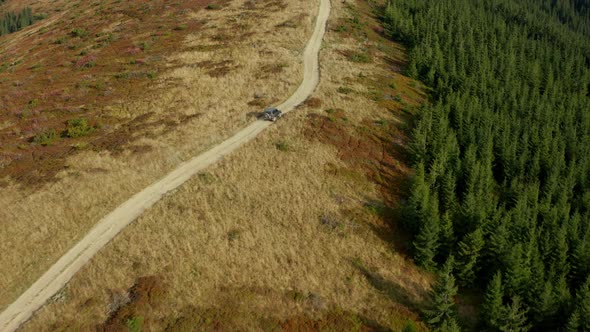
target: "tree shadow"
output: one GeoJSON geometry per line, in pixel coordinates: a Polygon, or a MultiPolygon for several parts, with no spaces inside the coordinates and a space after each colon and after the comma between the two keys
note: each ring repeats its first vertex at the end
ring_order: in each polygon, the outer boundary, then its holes
{"type": "Polygon", "coordinates": [[[378,211],[379,216],[384,223],[381,225],[370,225],[371,230],[381,239],[390,244],[396,252],[403,254],[405,256],[411,256],[412,244],[412,236],[405,224],[405,210],[407,202],[406,198],[410,195],[411,179],[406,161],[411,159],[407,146],[407,134],[408,129],[402,129],[398,127],[399,133],[393,133],[389,130],[380,133],[376,133],[375,139],[379,140],[383,148],[383,158],[379,162],[378,174],[372,178],[379,186],[383,201],[378,211]]]}
{"type": "Polygon", "coordinates": [[[382,57],[382,58],[389,68],[392,71],[396,73],[404,73],[407,65],[405,61],[396,59],[392,58],[394,57],[388,56],[387,55],[382,57]]]}
{"type": "Polygon", "coordinates": [[[419,300],[416,298],[428,299],[429,295],[422,286],[412,280],[410,276],[406,279],[404,281],[410,285],[410,287],[416,295],[411,294],[409,291],[400,285],[392,281],[386,279],[378,273],[369,270],[359,262],[351,259],[350,264],[362,274],[363,274],[371,286],[385,295],[394,302],[398,303],[413,311],[418,311],[426,305],[425,300],[419,300]]]}

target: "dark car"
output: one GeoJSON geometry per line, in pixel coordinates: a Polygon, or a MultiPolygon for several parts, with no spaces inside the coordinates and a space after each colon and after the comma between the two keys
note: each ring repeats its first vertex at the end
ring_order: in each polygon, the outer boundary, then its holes
{"type": "Polygon", "coordinates": [[[282,112],[276,108],[267,108],[263,113],[263,119],[266,120],[275,122],[273,121],[275,121],[282,116],[282,112]]]}

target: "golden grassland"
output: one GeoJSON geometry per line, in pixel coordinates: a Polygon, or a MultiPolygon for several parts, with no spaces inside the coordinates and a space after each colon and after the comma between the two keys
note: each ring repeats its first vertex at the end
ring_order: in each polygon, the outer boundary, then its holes
{"type": "MultiPolygon", "coordinates": [[[[54,330],[86,330],[102,326],[141,326],[148,331],[201,329],[252,330],[288,329],[293,326],[293,317],[303,317],[314,324],[295,325],[294,329],[316,329],[325,326],[313,320],[336,316],[348,321],[347,328],[358,327],[358,318],[384,329],[400,330],[408,319],[418,320],[417,309],[427,301],[431,277],[418,270],[391,239],[398,237],[390,220],[396,207],[390,205],[386,192],[394,196],[397,189],[378,181],[381,176],[405,177],[409,172],[402,160],[392,161],[388,170],[383,170],[389,141],[381,142],[375,133],[392,133],[405,125],[406,116],[402,109],[409,109],[423,98],[418,86],[410,80],[390,70],[403,61],[402,52],[398,45],[384,41],[373,30],[377,25],[367,5],[334,1],[329,27],[321,57],[322,80],[313,98],[231,156],[188,182],[159,202],[108,245],[46,306],[24,327],[25,331],[54,330]],[[155,279],[140,307],[130,307],[136,300],[138,280],[155,279]],[[376,159],[362,150],[376,150],[384,156],[376,159]],[[353,54],[366,54],[368,58],[357,58],[353,54]],[[321,133],[330,130],[330,138],[321,133]]],[[[119,174],[133,185],[121,190],[120,198],[140,184],[147,184],[160,168],[150,159],[144,159],[147,168],[142,174],[132,175],[121,170],[123,161],[109,156],[89,155],[75,160],[75,164],[108,169],[108,180],[119,174]]],[[[234,124],[219,124],[211,114],[208,122],[214,129],[198,127],[197,120],[177,133],[178,143],[203,137],[196,133],[183,135],[185,128],[205,130],[220,139],[234,124]]],[[[162,143],[153,139],[141,139],[144,143],[166,152],[162,143]]],[[[79,213],[84,215],[90,211],[98,218],[102,210],[93,210],[89,203],[79,213]]],[[[180,71],[187,82],[194,73],[185,68],[180,71]]],[[[136,156],[128,155],[127,167],[133,168],[136,156]]],[[[285,97],[291,85],[285,82],[285,89],[276,98],[285,97]]],[[[199,148],[178,153],[181,159],[199,148]]],[[[295,71],[298,64],[295,60],[286,69],[295,71]]],[[[201,56],[187,53],[177,59],[201,56]]],[[[227,96],[217,96],[211,99],[221,101],[227,96]]],[[[183,96],[196,103],[197,97],[183,96]]],[[[109,180],[102,187],[116,184],[109,180]]],[[[249,90],[240,96],[247,99],[249,90]]]]}
{"type": "Polygon", "coordinates": [[[133,194],[161,177],[180,163],[221,141],[253,119],[248,113],[259,111],[262,105],[283,99],[289,95],[301,79],[300,55],[313,26],[316,4],[297,0],[283,1],[236,1],[226,4],[220,9],[201,11],[195,14],[205,24],[195,33],[187,36],[182,48],[167,60],[169,68],[154,80],[157,93],[137,99],[121,100],[100,110],[104,116],[128,120],[124,131],[120,132],[121,123],[105,129],[101,136],[123,135],[127,143],[114,150],[87,148],[67,158],[64,169],[56,175],[57,180],[48,183],[40,189],[31,190],[8,178],[9,184],[0,189],[0,262],[0,310],[9,304],[91,228],[93,224],[133,194]],[[237,23],[240,27],[240,33],[229,33],[237,23]],[[260,79],[271,71],[273,78],[260,79]],[[261,105],[248,105],[255,100],[261,105]],[[293,24],[284,24],[297,17],[293,24]]]}

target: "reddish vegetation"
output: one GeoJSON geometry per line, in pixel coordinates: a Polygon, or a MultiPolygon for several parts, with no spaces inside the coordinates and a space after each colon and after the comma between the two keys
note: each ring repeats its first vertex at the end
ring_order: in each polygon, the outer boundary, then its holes
{"type": "Polygon", "coordinates": [[[305,102],[305,105],[311,108],[316,109],[320,108],[322,105],[322,103],[321,99],[313,97],[312,98],[308,98],[305,102]]]}
{"type": "Polygon", "coordinates": [[[352,313],[342,312],[331,312],[319,319],[315,320],[305,316],[300,316],[288,319],[280,324],[282,331],[359,331],[363,332],[378,331],[388,331],[389,329],[384,328],[359,317],[352,313]]]}
{"type": "MultiPolygon", "coordinates": [[[[64,158],[78,150],[71,146],[81,142],[95,148],[116,145],[117,142],[105,143],[104,130],[96,130],[91,137],[72,139],[60,138],[59,134],[65,130],[67,119],[84,118],[110,129],[121,120],[106,116],[102,110],[107,106],[140,98],[150,93],[152,79],[164,70],[166,65],[164,56],[180,49],[185,36],[198,30],[203,22],[189,18],[189,14],[205,7],[211,0],[180,0],[173,3],[163,0],[126,2],[116,1],[97,1],[36,3],[32,5],[34,12],[49,14],[47,18],[22,31],[0,37],[0,127],[0,178],[10,177],[22,184],[34,184],[49,180],[62,168],[64,158]],[[33,137],[50,129],[56,130],[58,137],[48,147],[32,143],[33,137]]],[[[128,134],[134,125],[122,126],[122,130],[128,134]]],[[[121,132],[110,135],[121,141],[121,132]]],[[[217,67],[213,75],[219,74],[217,67]]]]}
{"type": "Polygon", "coordinates": [[[410,169],[403,164],[403,151],[405,135],[394,126],[385,121],[374,122],[366,120],[363,127],[355,129],[348,125],[344,109],[330,110],[330,114],[326,115],[310,114],[309,119],[308,137],[334,146],[338,148],[340,158],[350,164],[351,167],[364,173],[373,181],[381,185],[386,204],[393,205],[399,201],[404,189],[404,182],[410,169]]]}
{"type": "Polygon", "coordinates": [[[282,294],[266,289],[253,288],[241,289],[220,289],[220,293],[215,295],[218,305],[204,307],[188,306],[176,313],[166,306],[166,302],[171,300],[167,297],[167,287],[160,276],[147,276],[138,278],[134,285],[124,294],[113,294],[109,305],[110,315],[104,323],[93,328],[98,332],[119,332],[128,331],[130,324],[139,322],[144,330],[189,331],[225,331],[257,329],[268,330],[299,331],[316,331],[320,330],[341,331],[355,330],[366,331],[374,331],[387,330],[376,323],[352,313],[339,310],[328,310],[318,318],[312,318],[306,315],[299,315],[283,320],[270,316],[265,313],[256,311],[251,308],[249,303],[239,299],[243,296],[261,296],[281,302],[304,301],[301,299],[293,298],[292,294],[282,294]]]}
{"type": "MultiPolygon", "coordinates": [[[[105,323],[101,326],[97,326],[96,331],[112,332],[119,331],[128,331],[128,327],[129,321],[137,317],[143,317],[160,304],[166,290],[160,278],[155,276],[140,277],[133,286],[129,289],[128,294],[123,296],[123,300],[119,299],[114,299],[113,310],[105,323]]],[[[149,324],[149,320],[143,324],[149,324]]]]}
{"type": "Polygon", "coordinates": [[[335,175],[353,175],[357,173],[364,175],[379,186],[383,202],[370,202],[368,207],[377,211],[384,220],[386,226],[379,230],[378,234],[391,243],[395,243],[397,252],[407,252],[406,244],[408,240],[405,234],[394,220],[399,220],[398,216],[400,200],[407,189],[407,181],[410,169],[404,163],[405,134],[394,125],[385,121],[364,121],[361,127],[354,127],[349,124],[343,109],[332,110],[326,115],[310,114],[306,134],[311,139],[335,146],[339,152],[339,157],[350,165],[350,169],[346,170],[336,168],[328,169],[335,175]]]}

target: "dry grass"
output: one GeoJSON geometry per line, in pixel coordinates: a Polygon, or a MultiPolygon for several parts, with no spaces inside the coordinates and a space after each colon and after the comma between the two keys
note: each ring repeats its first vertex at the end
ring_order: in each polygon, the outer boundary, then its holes
{"type": "MultiPolygon", "coordinates": [[[[384,41],[368,40],[360,47],[368,47],[374,54],[372,62],[359,64],[350,61],[342,52],[359,48],[358,37],[345,35],[330,29],[321,56],[322,80],[314,97],[321,101],[308,103],[289,115],[224,161],[191,180],[157,204],[100,252],[91,263],[78,273],[55,301],[44,307],[23,330],[87,330],[106,322],[113,299],[122,297],[140,277],[156,275],[167,288],[144,310],[146,330],[162,330],[181,321],[198,307],[205,320],[227,318],[238,322],[232,329],[272,329],[271,325],[261,325],[252,320],[273,318],[282,321],[292,316],[321,317],[334,310],[358,313],[382,327],[399,331],[407,319],[418,319],[414,311],[425,302],[430,278],[421,273],[405,256],[394,250],[385,233],[392,229],[375,203],[386,201],[383,188],[368,176],[364,166],[346,161],[340,147],[309,136],[311,115],[340,114],[329,121],[336,121],[342,130],[362,141],[371,127],[404,121],[400,105],[419,101],[421,96],[402,75],[386,75],[387,62],[377,48],[384,41]],[[376,97],[375,89],[381,94],[391,93],[382,79],[395,81],[402,102],[376,97]],[[350,95],[336,92],[343,85],[351,89],[350,95]],[[218,316],[217,312],[229,310],[230,314],[218,316]]],[[[122,199],[138,184],[149,182],[163,167],[149,163],[149,157],[124,156],[133,164],[143,162],[147,165],[140,176],[120,171],[122,161],[109,155],[100,157],[89,153],[74,164],[107,169],[109,179],[120,173],[119,180],[133,184],[118,190],[118,199],[122,199]]],[[[226,131],[240,125],[241,116],[234,116],[232,125],[215,122],[215,116],[207,115],[212,129],[200,127],[198,123],[187,125],[187,130],[206,130],[188,137],[202,140],[215,132],[220,140],[226,131]]],[[[371,24],[365,13],[335,0],[329,26],[335,26],[355,13],[371,24]]],[[[98,216],[106,208],[88,204],[73,210],[98,216]]],[[[204,61],[199,55],[187,53],[178,57],[179,61],[204,61]]],[[[70,222],[63,221],[70,231],[56,230],[52,235],[77,234],[70,222]]],[[[407,169],[401,160],[394,171],[405,177],[407,169]]],[[[101,175],[80,173],[82,184],[101,175]]],[[[284,71],[297,70],[298,63],[281,60],[277,63],[290,63],[284,71]]],[[[143,139],[158,151],[167,150],[152,140],[143,139]]],[[[198,151],[197,147],[179,153],[180,159],[198,151]]],[[[180,69],[169,77],[201,68],[180,69]]],[[[72,197],[72,202],[89,202],[83,197],[72,197]]],[[[220,100],[225,99],[212,93],[209,98],[220,100]]],[[[64,194],[77,195],[61,187],[64,194]]],[[[117,181],[109,180],[105,186],[114,185],[117,181]]],[[[285,57],[290,51],[276,52],[285,57]]],[[[194,98],[190,102],[208,103],[194,98]]],[[[380,160],[366,160],[368,165],[380,160]]],[[[188,85],[192,79],[183,76],[188,85]]],[[[287,85],[281,91],[288,93],[287,85]]]]}
{"type": "Polygon", "coordinates": [[[181,162],[223,140],[236,130],[253,119],[247,114],[260,109],[247,104],[257,94],[269,96],[268,103],[284,99],[297,85],[301,77],[300,54],[310,33],[316,8],[315,2],[287,1],[270,3],[284,5],[286,9],[278,12],[269,12],[269,1],[260,1],[244,10],[248,2],[236,1],[226,5],[221,10],[199,11],[194,19],[207,21],[199,32],[188,36],[184,44],[187,51],[171,56],[169,60],[170,68],[155,79],[154,95],[134,100],[123,100],[102,110],[103,116],[138,122],[129,130],[118,122],[103,129],[101,136],[87,148],[81,147],[79,152],[62,160],[66,167],[56,175],[57,180],[33,191],[8,178],[6,182],[13,183],[0,188],[0,251],[4,253],[0,258],[0,310],[9,304],[91,228],[94,223],[133,194],[161,177],[181,162]],[[278,62],[289,63],[279,78],[270,83],[256,79],[258,69],[278,62]],[[210,69],[196,65],[205,59],[217,63],[227,60],[232,62],[231,69],[223,76],[208,75],[210,69]],[[232,39],[222,40],[217,38],[223,31],[234,27],[236,19],[246,35],[232,35],[232,39]],[[275,28],[280,24],[295,15],[305,16],[297,28],[275,28]],[[101,148],[100,141],[111,136],[125,140],[113,148],[101,148]]]}

